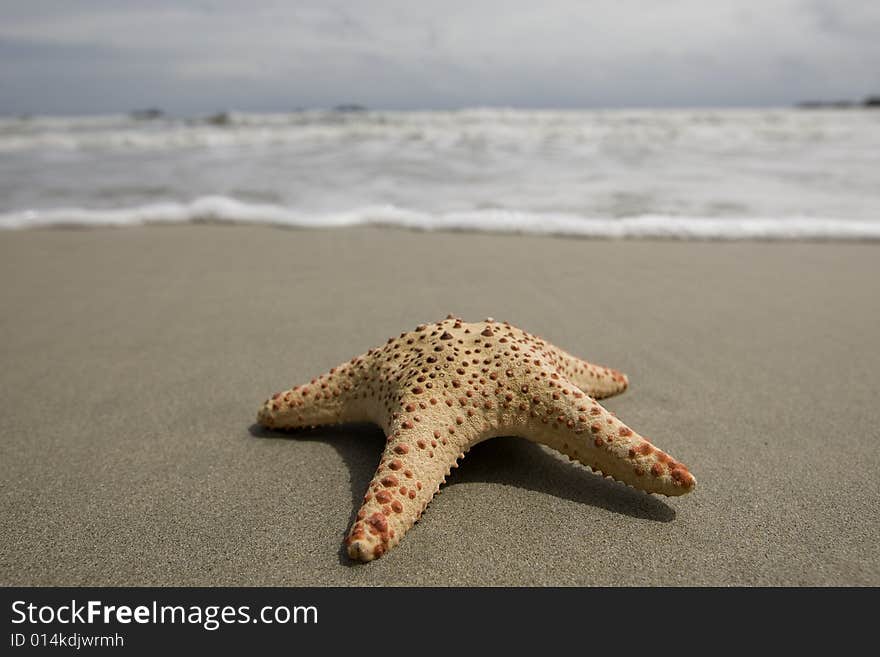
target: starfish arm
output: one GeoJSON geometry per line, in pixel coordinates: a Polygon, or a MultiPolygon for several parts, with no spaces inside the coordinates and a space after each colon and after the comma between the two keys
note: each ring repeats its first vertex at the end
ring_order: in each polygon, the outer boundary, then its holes
{"type": "Polygon", "coordinates": [[[694,489],[697,482],[686,466],[656,447],[646,438],[638,434],[591,398],[577,399],[570,395],[562,395],[553,409],[553,416],[534,419],[526,425],[525,437],[543,443],[600,473],[646,492],[674,496],[686,494],[694,489]]]}
{"type": "Polygon", "coordinates": [[[334,368],[309,382],[275,394],[261,405],[257,415],[257,422],[269,428],[288,429],[354,422],[373,421],[371,414],[372,408],[365,396],[371,392],[368,382],[368,359],[365,355],[353,359],[334,368]]]}
{"type": "Polygon", "coordinates": [[[549,360],[555,364],[561,373],[579,388],[595,399],[607,398],[624,392],[628,387],[628,377],[620,371],[588,362],[573,355],[557,347],[547,346],[546,353],[549,360]]]}
{"type": "Polygon", "coordinates": [[[419,519],[427,506],[458,462],[479,438],[475,427],[454,414],[434,413],[429,412],[424,417],[401,414],[390,423],[386,447],[373,478],[369,484],[361,507],[346,539],[347,551],[352,559],[366,562],[377,558],[398,544],[404,535],[419,519]]]}

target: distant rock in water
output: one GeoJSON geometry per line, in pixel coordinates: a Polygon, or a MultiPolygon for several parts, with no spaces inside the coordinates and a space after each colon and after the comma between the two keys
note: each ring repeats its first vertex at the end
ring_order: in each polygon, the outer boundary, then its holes
{"type": "Polygon", "coordinates": [[[849,109],[854,107],[857,105],[852,101],[845,100],[823,101],[810,100],[797,103],[796,107],[800,109],[849,109]]]}
{"type": "Polygon", "coordinates": [[[149,108],[145,109],[134,110],[130,113],[130,117],[135,120],[155,120],[163,117],[164,115],[163,110],[156,108],[149,108]]]}
{"type": "Polygon", "coordinates": [[[866,97],[862,102],[846,100],[822,101],[815,100],[799,102],[795,106],[800,109],[843,109],[866,108],[880,108],[880,95],[874,95],[866,97]]]}
{"type": "Polygon", "coordinates": [[[222,126],[226,126],[230,124],[232,120],[230,114],[227,112],[219,112],[209,116],[205,120],[205,122],[211,125],[222,126]]]}
{"type": "Polygon", "coordinates": [[[348,113],[353,112],[363,112],[367,111],[367,108],[361,105],[355,104],[342,104],[334,107],[332,111],[337,112],[348,113]]]}

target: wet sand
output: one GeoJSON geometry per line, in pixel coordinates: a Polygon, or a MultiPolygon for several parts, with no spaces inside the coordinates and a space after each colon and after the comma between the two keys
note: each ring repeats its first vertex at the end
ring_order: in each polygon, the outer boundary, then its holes
{"type": "Polygon", "coordinates": [[[644,584],[880,585],[880,450],[880,300],[880,246],[855,244],[622,242],[357,229],[315,231],[252,227],[181,226],[90,230],[0,232],[0,383],[0,487],[0,585],[343,585],[644,584]],[[418,323],[440,319],[450,311],[473,321],[490,315],[521,326],[583,357],[626,371],[632,388],[605,405],[690,467],[700,482],[694,494],[673,499],[651,497],[598,476],[522,439],[495,439],[476,447],[399,546],[377,562],[357,566],[346,559],[340,545],[383,447],[383,434],[371,426],[335,427],[285,437],[254,428],[256,407],[269,393],[306,380],[418,323]]]}

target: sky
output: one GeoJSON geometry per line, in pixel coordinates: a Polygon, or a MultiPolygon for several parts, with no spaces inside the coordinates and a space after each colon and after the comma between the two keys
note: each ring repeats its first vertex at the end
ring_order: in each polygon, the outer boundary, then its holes
{"type": "Polygon", "coordinates": [[[561,108],[779,106],[807,99],[860,99],[880,92],[880,1],[874,0],[329,0],[244,1],[220,0],[0,0],[0,113],[98,113],[157,107],[173,114],[195,114],[226,110],[279,111],[354,103],[380,109],[449,109],[465,107],[561,108]]]}

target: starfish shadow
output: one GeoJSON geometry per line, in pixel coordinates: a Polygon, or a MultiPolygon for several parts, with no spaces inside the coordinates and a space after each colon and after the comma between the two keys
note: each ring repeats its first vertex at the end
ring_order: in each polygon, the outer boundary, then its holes
{"type": "MultiPolygon", "coordinates": [[[[571,462],[523,438],[490,439],[474,447],[448,479],[444,489],[462,483],[496,483],[524,488],[636,518],[669,523],[676,515],[674,510],[658,498],[611,480],[602,478],[571,462]]],[[[352,499],[349,521],[343,531],[348,529],[361,505],[364,492],[374,473],[385,442],[385,436],[377,426],[370,424],[349,424],[288,431],[271,430],[254,423],[248,430],[253,437],[327,442],[337,451],[348,467],[352,499]]],[[[340,562],[351,564],[343,545],[340,549],[340,562]]]]}
{"type": "MultiPolygon", "coordinates": [[[[371,424],[351,424],[319,427],[311,429],[281,430],[271,430],[255,423],[249,427],[249,432],[253,437],[273,439],[288,439],[298,441],[317,441],[326,442],[334,448],[345,462],[349,472],[351,496],[351,509],[349,519],[342,531],[343,537],[354,521],[356,514],[363,502],[363,496],[374,473],[385,444],[385,436],[378,426],[371,424]]],[[[340,546],[338,556],[340,563],[347,566],[364,565],[349,558],[345,546],[340,540],[340,546]]]]}

